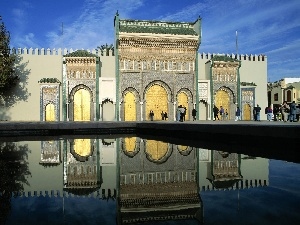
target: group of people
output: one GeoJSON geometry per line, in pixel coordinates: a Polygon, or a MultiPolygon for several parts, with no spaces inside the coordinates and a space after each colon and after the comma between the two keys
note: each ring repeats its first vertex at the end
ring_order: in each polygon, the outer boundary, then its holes
{"type": "Polygon", "coordinates": [[[185,121],[186,113],[187,110],[186,107],[185,107],[181,105],[179,105],[176,112],[176,121],[182,122],[185,121]]]}
{"type": "Polygon", "coordinates": [[[163,112],[162,110],[161,115],[162,120],[167,120],[168,118],[167,112],[163,112]]]}
{"type": "Polygon", "coordinates": [[[227,109],[223,110],[225,109],[221,106],[220,105],[220,110],[215,104],[213,108],[214,120],[220,120],[221,117],[221,120],[228,120],[228,113],[227,109]],[[220,113],[220,117],[219,119],[219,115],[220,113]]]}
{"type": "MultiPolygon", "coordinates": [[[[176,121],[182,122],[185,121],[186,114],[187,112],[187,108],[181,105],[179,105],[176,112],[176,121]]],[[[161,118],[162,120],[166,120],[168,119],[168,115],[167,112],[162,111],[161,114],[161,118]]],[[[192,112],[193,121],[197,120],[196,119],[197,110],[195,109],[193,109],[192,112]]],[[[150,110],[149,117],[152,122],[154,119],[154,114],[153,110],[150,110]]]]}
{"type": "MultiPolygon", "coordinates": [[[[280,105],[274,105],[273,110],[271,106],[266,107],[265,109],[265,113],[267,116],[267,121],[281,121],[288,122],[286,121],[295,122],[299,121],[300,107],[300,105],[296,105],[295,101],[294,101],[289,105],[286,100],[280,105]]],[[[260,121],[260,114],[261,108],[257,103],[257,105],[253,110],[254,121],[260,121]]]]}
{"type": "Polygon", "coordinates": [[[285,101],[282,104],[278,106],[274,106],[273,115],[274,113],[274,121],[281,121],[288,122],[286,121],[295,122],[299,121],[300,109],[300,105],[297,106],[294,100],[290,105],[285,101]]]}
{"type": "MultiPolygon", "coordinates": [[[[294,100],[290,105],[285,101],[281,105],[277,106],[275,105],[273,110],[271,106],[265,108],[265,112],[268,121],[272,121],[274,118],[274,121],[295,122],[299,121],[300,109],[300,104],[297,106],[294,100]]],[[[214,104],[213,110],[214,120],[228,120],[228,111],[221,106],[220,105],[220,109],[214,104]]],[[[179,105],[176,112],[176,121],[183,122],[186,116],[187,108],[181,105],[179,105]]],[[[261,121],[261,107],[257,104],[253,109],[253,117],[254,121],[261,121]]],[[[241,109],[237,106],[235,113],[235,121],[241,120],[241,109]]],[[[162,120],[167,120],[168,118],[167,112],[162,111],[161,116],[162,120]]],[[[196,119],[197,110],[193,108],[192,113],[193,121],[197,120],[196,119]]],[[[149,115],[151,122],[154,118],[154,113],[151,109],[149,115]]]]}

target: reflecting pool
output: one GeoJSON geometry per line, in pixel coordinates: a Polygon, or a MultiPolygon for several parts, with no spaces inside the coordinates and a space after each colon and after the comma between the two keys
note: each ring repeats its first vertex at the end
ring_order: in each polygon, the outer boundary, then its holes
{"type": "Polygon", "coordinates": [[[65,139],[34,141],[0,142],[0,224],[121,224],[297,224],[300,217],[300,165],[296,163],[257,157],[236,153],[168,143],[136,137],[123,137],[108,139],[65,139]]]}

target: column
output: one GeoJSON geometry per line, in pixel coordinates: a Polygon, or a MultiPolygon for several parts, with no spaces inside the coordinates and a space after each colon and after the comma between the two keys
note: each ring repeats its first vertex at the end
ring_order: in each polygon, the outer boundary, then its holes
{"type": "Polygon", "coordinates": [[[66,109],[66,113],[67,121],[69,121],[69,101],[67,98],[66,109]]]}
{"type": "Polygon", "coordinates": [[[176,106],[177,102],[175,102],[177,101],[173,102],[173,113],[174,111],[173,116],[174,114],[173,119],[175,121],[176,121],[177,111],[176,110],[176,106]]]}
{"type": "Polygon", "coordinates": [[[94,121],[96,121],[96,102],[94,102],[94,121]]]}
{"type": "Polygon", "coordinates": [[[143,121],[143,103],[141,100],[140,105],[140,111],[141,115],[140,120],[143,121]]]}
{"type": "Polygon", "coordinates": [[[103,121],[102,114],[103,113],[102,110],[102,105],[100,102],[99,107],[99,121],[103,121]]]}
{"type": "MultiPolygon", "coordinates": [[[[121,105],[123,103],[119,102],[118,111],[119,112],[118,115],[119,116],[118,121],[121,121],[121,117],[120,113],[121,105]]],[[[113,105],[114,103],[114,107],[116,110],[116,104],[114,101],[113,105]]],[[[115,117],[116,117],[116,116],[115,115],[115,117]]],[[[117,118],[116,119],[117,121],[117,118]]]]}
{"type": "Polygon", "coordinates": [[[207,115],[207,120],[211,120],[211,105],[209,104],[207,104],[208,114],[207,113],[208,117],[207,115]]]}

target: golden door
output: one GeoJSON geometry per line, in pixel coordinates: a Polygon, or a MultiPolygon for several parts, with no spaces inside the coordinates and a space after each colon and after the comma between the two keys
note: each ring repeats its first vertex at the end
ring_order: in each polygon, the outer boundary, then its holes
{"type": "Polygon", "coordinates": [[[136,108],[135,97],[133,93],[132,92],[128,92],[124,97],[124,120],[127,121],[136,121],[136,108]]]}
{"type": "Polygon", "coordinates": [[[217,92],[215,96],[215,104],[218,108],[220,111],[220,107],[221,105],[224,109],[224,113],[225,112],[227,108],[228,115],[228,119],[232,119],[230,117],[230,98],[229,94],[225,91],[224,90],[221,90],[217,91],[217,92]]]}
{"type": "Polygon", "coordinates": [[[136,137],[132,137],[128,138],[125,138],[124,143],[125,141],[125,151],[128,152],[133,152],[135,151],[136,143],[136,137]]]}
{"type": "Polygon", "coordinates": [[[183,105],[181,106],[186,107],[186,113],[185,120],[189,120],[189,115],[188,111],[189,113],[188,101],[188,97],[184,92],[180,92],[178,95],[177,99],[178,101],[178,106],[183,105]]]}
{"type": "Polygon", "coordinates": [[[146,110],[145,115],[146,113],[146,119],[144,120],[150,120],[150,115],[149,117],[150,110],[153,110],[154,114],[154,120],[162,120],[161,114],[162,110],[164,112],[168,112],[168,99],[166,90],[161,86],[159,85],[154,85],[147,90],[146,97],[146,110]]]}
{"type": "Polygon", "coordinates": [[[46,105],[45,112],[45,121],[55,121],[55,109],[54,104],[50,103],[51,104],[46,105]]]}
{"type": "Polygon", "coordinates": [[[85,157],[90,156],[92,152],[91,149],[91,140],[89,139],[75,139],[74,142],[74,152],[79,155],[85,157]]]}
{"type": "Polygon", "coordinates": [[[151,140],[147,140],[146,145],[146,151],[150,156],[153,160],[157,161],[161,159],[167,154],[168,150],[168,143],[160,142],[162,141],[151,140]]]}
{"type": "Polygon", "coordinates": [[[250,105],[246,103],[246,104],[243,105],[243,120],[251,120],[251,107],[250,105]]]}
{"type": "Polygon", "coordinates": [[[76,92],[74,95],[74,121],[90,121],[91,115],[90,109],[91,105],[90,98],[90,92],[84,89],[81,89],[77,91],[76,92]]]}

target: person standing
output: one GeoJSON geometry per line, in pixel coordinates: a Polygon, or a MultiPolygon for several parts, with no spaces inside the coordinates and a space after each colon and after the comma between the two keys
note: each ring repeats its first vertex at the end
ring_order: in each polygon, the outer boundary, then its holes
{"type": "Polygon", "coordinates": [[[164,113],[162,110],[161,115],[162,120],[166,119],[165,118],[164,113]]]}
{"type": "Polygon", "coordinates": [[[288,106],[286,101],[284,101],[282,105],[281,110],[283,117],[283,121],[286,122],[287,122],[288,118],[288,117],[290,110],[289,106],[288,106]]]}
{"type": "Polygon", "coordinates": [[[228,112],[226,108],[225,111],[225,120],[228,120],[228,112]]]}
{"type": "Polygon", "coordinates": [[[150,117],[150,120],[153,121],[154,115],[154,114],[153,110],[150,110],[150,115],[149,113],[150,117]]]}
{"type": "Polygon", "coordinates": [[[273,111],[270,105],[267,109],[267,119],[268,121],[272,121],[272,115],[273,111]]]}
{"type": "Polygon", "coordinates": [[[164,120],[167,120],[168,118],[167,112],[165,112],[164,115],[164,120]]]}
{"type": "Polygon", "coordinates": [[[219,121],[218,112],[219,114],[219,110],[214,104],[213,112],[214,116],[214,120],[216,120],[218,118],[219,121]]]}
{"type": "Polygon", "coordinates": [[[256,121],[260,121],[260,114],[261,108],[257,103],[256,111],[255,109],[256,113],[256,121]]]}
{"type": "Polygon", "coordinates": [[[236,112],[236,116],[235,121],[241,120],[240,115],[241,117],[241,112],[239,107],[237,106],[236,112]]]}
{"type": "Polygon", "coordinates": [[[254,121],[257,121],[257,117],[256,110],[257,107],[254,106],[253,111],[253,117],[254,121]]]}
{"type": "Polygon", "coordinates": [[[221,120],[224,120],[225,118],[224,109],[221,105],[220,108],[220,114],[221,120]]]}
{"type": "Polygon", "coordinates": [[[297,122],[296,115],[297,108],[296,107],[295,101],[293,101],[290,106],[290,122],[297,122]]]}
{"type": "Polygon", "coordinates": [[[193,122],[194,121],[196,120],[196,116],[197,110],[194,108],[192,111],[193,122]]]}

